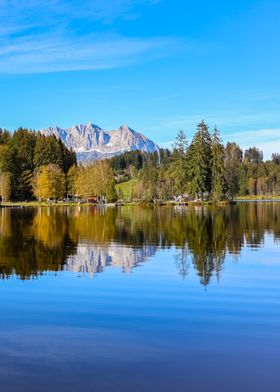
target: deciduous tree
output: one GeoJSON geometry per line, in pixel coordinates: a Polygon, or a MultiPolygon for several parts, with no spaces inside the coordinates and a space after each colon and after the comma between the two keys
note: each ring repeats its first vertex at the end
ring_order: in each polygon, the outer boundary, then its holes
{"type": "Polygon", "coordinates": [[[10,174],[8,173],[0,173],[0,194],[2,202],[7,201],[9,200],[11,193],[11,189],[10,174]]]}
{"type": "Polygon", "coordinates": [[[55,200],[63,198],[65,194],[65,176],[61,168],[57,165],[50,164],[46,166],[42,166],[36,174],[34,179],[33,186],[34,193],[36,197],[40,200],[53,199],[55,200]]]}

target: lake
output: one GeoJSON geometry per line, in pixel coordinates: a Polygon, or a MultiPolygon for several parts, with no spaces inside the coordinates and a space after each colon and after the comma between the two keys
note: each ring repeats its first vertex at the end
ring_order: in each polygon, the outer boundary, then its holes
{"type": "Polygon", "coordinates": [[[95,391],[134,392],[167,391],[280,392],[280,202],[250,202],[228,207],[121,207],[117,208],[79,207],[0,209],[0,288],[1,292],[0,313],[0,370],[1,392],[95,391]]]}

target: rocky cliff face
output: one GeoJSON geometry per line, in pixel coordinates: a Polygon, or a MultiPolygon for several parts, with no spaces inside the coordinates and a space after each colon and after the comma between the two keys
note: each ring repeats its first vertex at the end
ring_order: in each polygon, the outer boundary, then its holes
{"type": "Polygon", "coordinates": [[[160,151],[157,145],[142,134],[133,130],[126,125],[124,125],[115,130],[110,131],[106,131],[95,125],[90,123],[86,125],[76,125],[68,129],[64,129],[57,127],[52,127],[45,129],[39,131],[43,134],[48,135],[53,134],[62,140],[68,148],[72,148],[77,154],[78,161],[86,161],[100,159],[114,156],[126,151],[139,150],[146,152],[160,151]]]}

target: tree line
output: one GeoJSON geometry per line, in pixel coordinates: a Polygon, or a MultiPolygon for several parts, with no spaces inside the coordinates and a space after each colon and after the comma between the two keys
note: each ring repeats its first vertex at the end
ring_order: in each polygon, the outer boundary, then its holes
{"type": "Polygon", "coordinates": [[[179,131],[172,149],[162,149],[158,152],[150,153],[135,151],[126,152],[111,159],[97,161],[87,165],[78,165],[75,152],[67,148],[62,141],[53,135],[45,136],[36,132],[21,128],[12,133],[0,128],[0,197],[4,200],[30,200],[63,199],[68,196],[86,199],[97,197],[101,200],[114,201],[123,199],[122,191],[116,191],[116,184],[134,179],[132,198],[145,201],[174,199],[179,197],[204,200],[221,200],[245,195],[280,195],[280,154],[274,153],[270,160],[264,161],[262,151],[255,147],[243,151],[234,141],[223,145],[219,131],[215,126],[212,134],[203,120],[198,126],[190,143],[183,131],[179,131]]]}
{"type": "Polygon", "coordinates": [[[276,153],[272,154],[271,160],[264,161],[262,151],[255,147],[249,148],[243,151],[236,142],[228,142],[225,146],[222,142],[219,131],[216,127],[211,135],[208,125],[203,121],[198,124],[196,131],[190,143],[183,131],[179,131],[175,142],[171,150],[161,148],[159,156],[157,153],[152,154],[142,153],[138,151],[128,152],[111,160],[111,165],[120,181],[135,177],[139,180],[134,188],[133,197],[138,199],[149,200],[157,199],[168,200],[180,195],[192,199],[203,199],[222,200],[238,196],[255,195],[280,195],[280,154],[276,153]]]}
{"type": "Polygon", "coordinates": [[[87,199],[94,195],[105,200],[116,200],[115,187],[115,179],[113,171],[108,161],[98,161],[87,166],[77,165],[77,161],[75,152],[67,148],[61,140],[56,138],[54,135],[48,136],[43,135],[37,132],[20,128],[11,134],[6,130],[0,129],[0,195],[2,201],[13,200],[21,201],[37,199],[41,201],[49,199],[58,200],[64,199],[68,196],[74,197],[75,196],[87,199]]]}
{"type": "Polygon", "coordinates": [[[62,194],[64,191],[65,176],[73,165],[76,165],[76,153],[66,148],[64,144],[54,136],[45,136],[37,132],[20,128],[13,133],[0,129],[0,191],[2,200],[6,200],[10,199],[17,200],[29,200],[37,196],[42,192],[39,191],[40,183],[45,189],[47,184],[43,180],[45,176],[49,182],[49,188],[55,188],[59,185],[62,194]]]}

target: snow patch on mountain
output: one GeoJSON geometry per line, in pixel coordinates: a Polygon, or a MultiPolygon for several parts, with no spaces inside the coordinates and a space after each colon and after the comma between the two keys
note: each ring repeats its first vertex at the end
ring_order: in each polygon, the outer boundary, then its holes
{"type": "Polygon", "coordinates": [[[40,133],[48,136],[50,135],[54,135],[58,138],[60,138],[67,147],[72,149],[76,152],[78,161],[82,161],[82,162],[113,157],[127,151],[140,150],[143,152],[159,152],[159,146],[141,133],[135,131],[127,125],[123,125],[118,129],[107,131],[92,123],[89,123],[85,125],[75,125],[70,128],[64,129],[57,126],[40,130],[40,133]]]}

